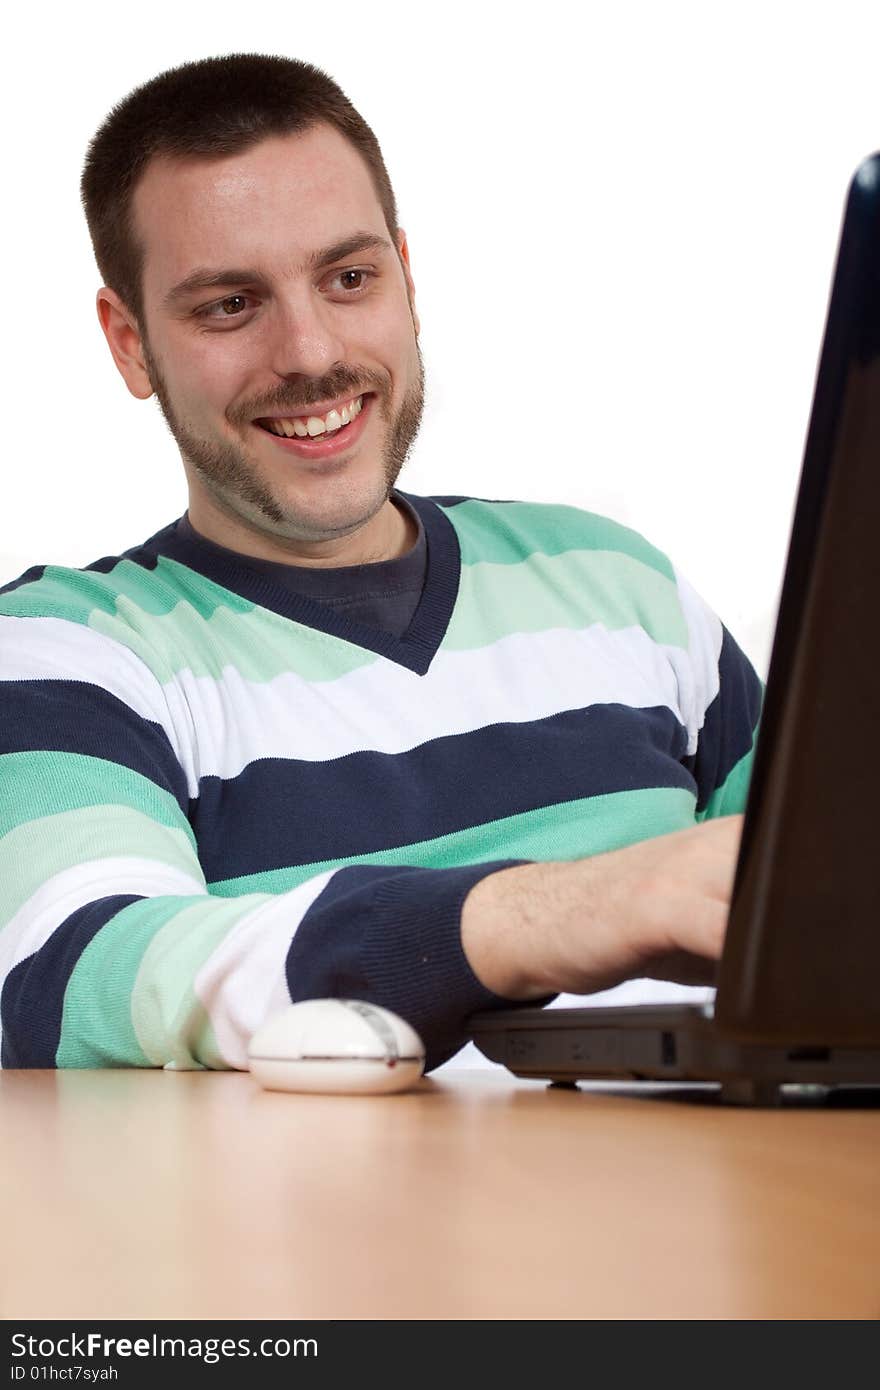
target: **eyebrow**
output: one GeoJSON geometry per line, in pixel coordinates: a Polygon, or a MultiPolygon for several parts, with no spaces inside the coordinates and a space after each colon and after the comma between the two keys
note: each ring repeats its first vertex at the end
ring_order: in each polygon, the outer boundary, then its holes
{"type": "MultiPolygon", "coordinates": [[[[199,267],[176,285],[164,296],[163,303],[164,307],[171,307],[193,294],[208,289],[243,283],[265,283],[263,274],[252,268],[211,268],[199,267]]],[[[385,252],[393,250],[392,244],[385,238],[372,232],[357,232],[340,241],[313,253],[306,263],[308,269],[314,271],[354,254],[365,251],[380,251],[385,252]]]]}

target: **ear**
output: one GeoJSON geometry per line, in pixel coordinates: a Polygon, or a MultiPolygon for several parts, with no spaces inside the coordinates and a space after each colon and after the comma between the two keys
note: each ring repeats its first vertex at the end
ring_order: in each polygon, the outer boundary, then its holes
{"type": "Polygon", "coordinates": [[[415,287],[412,279],[408,247],[405,232],[400,228],[397,233],[399,253],[403,267],[416,335],[420,334],[420,322],[415,309],[415,287]]]}
{"type": "Polygon", "coordinates": [[[146,367],[140,333],[133,317],[113,290],[103,285],[97,294],[96,305],[99,321],[118,369],[131,393],[139,399],[147,399],[154,393],[146,367]]]}

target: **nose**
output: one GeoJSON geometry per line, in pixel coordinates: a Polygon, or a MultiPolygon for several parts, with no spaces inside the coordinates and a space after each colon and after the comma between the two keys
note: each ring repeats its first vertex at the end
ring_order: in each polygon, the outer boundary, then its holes
{"type": "Polygon", "coordinates": [[[298,375],[319,377],[344,358],[344,342],[333,306],[321,298],[317,291],[307,289],[277,297],[271,324],[271,366],[279,377],[298,375]]]}

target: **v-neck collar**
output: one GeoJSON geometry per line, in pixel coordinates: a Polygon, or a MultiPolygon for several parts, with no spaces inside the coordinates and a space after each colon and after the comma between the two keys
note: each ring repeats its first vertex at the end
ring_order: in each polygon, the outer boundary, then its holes
{"type": "Polygon", "coordinates": [[[239,596],[291,620],[366,649],[422,675],[426,673],[446,633],[458,593],[461,570],[461,557],[457,534],[451,522],[433,499],[396,491],[396,495],[410,504],[420,517],[425,531],[427,554],[424,588],[410,625],[400,637],[355,620],[306,595],[294,593],[268,575],[250,567],[247,555],[233,555],[201,537],[191,539],[178,535],[176,520],[146,542],[143,548],[179,562],[239,596]]]}

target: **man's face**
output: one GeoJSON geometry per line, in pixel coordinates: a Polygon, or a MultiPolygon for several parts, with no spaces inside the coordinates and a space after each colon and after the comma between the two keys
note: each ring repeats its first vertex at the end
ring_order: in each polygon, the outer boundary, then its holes
{"type": "Polygon", "coordinates": [[[143,363],[171,433],[179,446],[189,482],[191,518],[196,529],[233,548],[280,558],[336,552],[345,563],[344,537],[388,517],[387,499],[421,423],[424,400],[424,376],[405,237],[398,234],[403,264],[392,244],[366,165],[336,129],[321,124],[304,134],[268,138],[245,152],[213,161],[153,159],[136,189],[133,209],[137,232],[145,247],[143,363]],[[339,449],[327,458],[305,457],[254,421],[294,415],[314,415],[363,395],[363,417],[351,422],[352,442],[339,435],[339,449]],[[320,267],[312,263],[317,254],[366,233],[387,245],[343,253],[320,267]],[[233,272],[219,284],[172,293],[197,270],[233,272]]]}

